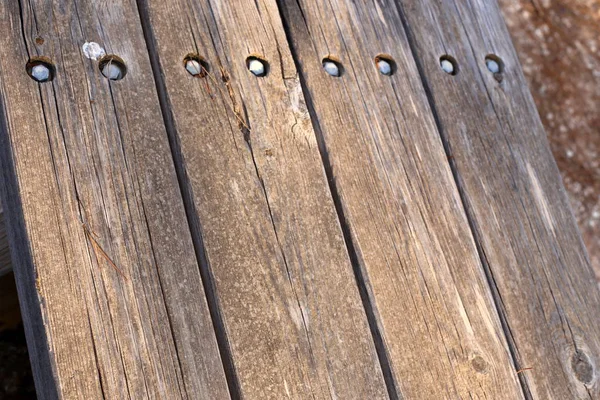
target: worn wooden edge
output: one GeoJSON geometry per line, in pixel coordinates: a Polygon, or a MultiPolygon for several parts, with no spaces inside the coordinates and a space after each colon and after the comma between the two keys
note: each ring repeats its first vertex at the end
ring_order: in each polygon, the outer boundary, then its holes
{"type": "Polygon", "coordinates": [[[12,266],[10,257],[10,253],[7,235],[6,228],[5,223],[6,225],[4,213],[1,204],[0,207],[0,277],[8,273],[12,270],[12,266]]]}

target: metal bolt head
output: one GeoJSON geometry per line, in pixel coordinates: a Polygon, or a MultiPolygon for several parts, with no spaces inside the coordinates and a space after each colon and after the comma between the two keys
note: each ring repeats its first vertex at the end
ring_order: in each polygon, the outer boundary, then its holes
{"type": "Polygon", "coordinates": [[[440,63],[442,70],[449,74],[453,74],[455,73],[455,69],[454,65],[451,61],[447,59],[443,59],[440,63]]]}
{"type": "Polygon", "coordinates": [[[392,74],[392,68],[391,63],[383,59],[381,59],[377,61],[377,67],[380,73],[384,75],[388,76],[392,74]]]}
{"type": "Polygon", "coordinates": [[[330,75],[335,77],[339,77],[340,75],[340,71],[339,67],[335,62],[327,60],[323,62],[323,67],[326,72],[330,75]]]}
{"type": "Polygon", "coordinates": [[[193,76],[199,76],[203,75],[203,69],[204,69],[202,65],[199,61],[192,59],[186,61],[185,67],[189,74],[193,76]]]}
{"type": "Polygon", "coordinates": [[[492,73],[495,74],[500,72],[500,67],[499,63],[495,60],[491,59],[487,59],[486,62],[487,69],[492,73]]]}
{"type": "Polygon", "coordinates": [[[51,74],[50,70],[47,65],[42,64],[38,64],[34,66],[33,66],[31,70],[31,74],[32,78],[38,82],[45,82],[49,80],[50,78],[50,74],[51,74]]]}
{"type": "Polygon", "coordinates": [[[265,76],[266,72],[266,68],[264,63],[261,60],[257,59],[251,59],[248,63],[248,68],[250,72],[256,76],[260,77],[265,76]]]}
{"type": "Polygon", "coordinates": [[[111,62],[107,62],[102,69],[102,74],[107,78],[111,80],[118,80],[122,79],[124,75],[122,70],[120,66],[116,63],[111,62]]]}

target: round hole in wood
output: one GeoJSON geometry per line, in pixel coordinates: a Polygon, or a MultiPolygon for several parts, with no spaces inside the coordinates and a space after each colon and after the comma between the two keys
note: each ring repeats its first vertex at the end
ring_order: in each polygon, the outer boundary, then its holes
{"type": "Polygon", "coordinates": [[[37,82],[42,83],[51,81],[55,78],[56,71],[55,67],[51,60],[47,57],[33,57],[26,63],[26,72],[31,78],[37,82]]]}
{"type": "Polygon", "coordinates": [[[501,58],[494,54],[489,54],[485,56],[485,61],[487,69],[493,74],[495,79],[500,82],[502,80],[504,71],[504,63],[501,58]]]}
{"type": "Polygon", "coordinates": [[[190,53],[184,57],[183,64],[185,69],[191,76],[196,77],[202,78],[207,76],[209,72],[209,65],[207,61],[202,57],[194,53],[190,53]]]}
{"type": "Polygon", "coordinates": [[[127,73],[127,68],[124,61],[119,57],[115,55],[110,54],[105,56],[100,59],[99,64],[99,68],[103,76],[112,81],[117,81],[123,79],[127,73]]]}
{"type": "Polygon", "coordinates": [[[258,77],[262,77],[266,76],[269,72],[269,64],[267,60],[260,56],[256,55],[249,55],[246,60],[246,65],[249,71],[254,75],[258,77]]]}
{"type": "Polygon", "coordinates": [[[390,55],[386,54],[380,54],[375,57],[375,63],[378,70],[382,75],[390,76],[394,74],[397,68],[396,63],[390,55]]]}
{"type": "Polygon", "coordinates": [[[322,65],[325,72],[331,76],[335,77],[339,77],[343,75],[344,70],[342,65],[340,61],[336,58],[332,56],[328,56],[322,59],[322,65]]]}
{"type": "Polygon", "coordinates": [[[449,55],[444,55],[440,57],[440,66],[443,71],[450,75],[455,75],[457,74],[459,70],[457,61],[451,56],[449,55]]]}

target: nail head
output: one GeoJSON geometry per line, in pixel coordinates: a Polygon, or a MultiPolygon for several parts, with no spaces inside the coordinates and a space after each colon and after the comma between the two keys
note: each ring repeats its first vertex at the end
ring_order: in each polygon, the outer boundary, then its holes
{"type": "Polygon", "coordinates": [[[339,77],[340,75],[340,69],[336,63],[330,60],[327,60],[323,62],[323,67],[326,72],[330,75],[335,77],[339,77]]]}
{"type": "Polygon", "coordinates": [[[50,71],[48,67],[43,64],[39,64],[32,67],[31,74],[34,80],[38,82],[45,82],[49,80],[50,76],[50,71]]]}
{"type": "Polygon", "coordinates": [[[379,60],[378,64],[377,65],[379,70],[381,74],[390,76],[392,72],[392,68],[390,64],[390,63],[385,60],[379,60]]]}
{"type": "Polygon", "coordinates": [[[27,62],[26,67],[26,71],[30,77],[34,80],[39,83],[49,82],[49,81],[53,80],[55,74],[55,70],[54,66],[49,58],[45,57],[34,57],[27,62]]]}
{"type": "Polygon", "coordinates": [[[453,74],[455,73],[453,64],[450,60],[446,59],[442,59],[440,63],[442,70],[449,74],[453,74]]]}
{"type": "Polygon", "coordinates": [[[261,77],[265,75],[266,73],[266,69],[265,64],[260,60],[255,58],[248,61],[248,68],[250,72],[256,76],[261,77]]]}
{"type": "Polygon", "coordinates": [[[202,67],[200,63],[196,60],[188,60],[185,67],[188,72],[193,76],[201,75],[202,71],[202,67]]]}
{"type": "Polygon", "coordinates": [[[112,81],[117,81],[123,79],[127,73],[127,68],[123,60],[117,56],[113,55],[107,55],[100,59],[99,68],[103,76],[112,81]]]}

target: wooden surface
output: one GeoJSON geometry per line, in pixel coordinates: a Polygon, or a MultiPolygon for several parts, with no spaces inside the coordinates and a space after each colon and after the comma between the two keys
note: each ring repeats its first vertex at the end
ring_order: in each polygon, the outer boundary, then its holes
{"type": "Polygon", "coordinates": [[[322,146],[334,191],[339,197],[340,206],[373,307],[389,359],[395,385],[402,398],[424,399],[461,398],[521,398],[522,394],[492,301],[491,295],[445,154],[402,27],[402,22],[392,3],[308,1],[285,1],[284,13],[310,100],[314,122],[322,136],[322,146]],[[384,76],[377,71],[374,58],[380,53],[393,55],[397,63],[397,72],[391,76],[384,76]],[[336,79],[323,73],[320,57],[328,54],[338,59],[344,67],[344,74],[336,79]],[[387,10],[379,14],[377,7],[387,10]],[[360,24],[360,33],[354,29],[360,24]]]}
{"type": "Polygon", "coordinates": [[[553,0],[549,1],[513,0],[500,0],[499,2],[526,78],[533,96],[564,182],[576,218],[584,240],[597,281],[600,282],[600,114],[597,109],[600,102],[600,58],[598,37],[600,22],[600,0],[553,0]]]}
{"type": "Polygon", "coordinates": [[[92,2],[39,2],[3,2],[0,6],[0,69],[3,179],[8,195],[6,205],[11,246],[15,254],[15,271],[39,398],[179,398],[183,397],[226,398],[228,391],[194,253],[153,80],[137,10],[133,2],[105,5],[92,2]],[[98,62],[85,58],[80,47],[87,41],[95,41],[130,65],[126,80],[110,83],[98,72],[98,62]],[[23,68],[29,56],[46,55],[57,65],[56,80],[41,85],[30,79],[23,68]]]}
{"type": "Polygon", "coordinates": [[[535,398],[596,398],[600,396],[600,388],[595,367],[600,361],[600,298],[588,258],[537,113],[496,3],[466,0],[442,3],[401,1],[415,50],[452,164],[468,215],[496,296],[498,309],[503,316],[517,368],[531,368],[520,375],[526,395],[535,398]],[[487,70],[484,59],[487,54],[497,54],[506,65],[501,83],[487,70]],[[454,76],[443,73],[437,65],[440,55],[446,53],[458,60],[460,72],[454,76]]]}
{"type": "Polygon", "coordinates": [[[165,90],[163,102],[172,114],[171,129],[178,147],[176,158],[185,169],[184,189],[190,196],[190,208],[197,213],[196,229],[203,240],[207,267],[219,301],[219,309],[227,338],[241,398],[386,398],[387,394],[376,352],[328,187],[313,131],[275,2],[229,1],[150,1],[147,10],[152,39],[150,49],[156,52],[165,90]],[[197,51],[209,64],[209,75],[203,79],[191,77],[182,66],[185,55],[197,51]],[[253,75],[246,68],[246,57],[253,53],[269,61],[269,74],[261,79],[253,75]],[[177,29],[187,19],[185,29],[177,29]]]}
{"type": "Polygon", "coordinates": [[[537,114],[495,3],[463,0],[454,2],[239,0],[123,0],[109,5],[83,0],[71,2],[38,0],[0,3],[0,145],[5,201],[16,276],[39,398],[227,398],[558,399],[598,397],[599,293],[537,114]],[[123,59],[129,69],[123,81],[108,82],[81,49],[91,40],[123,59]],[[56,63],[56,79],[40,85],[27,76],[24,66],[29,57],[44,55],[56,63]],[[184,56],[197,52],[208,64],[208,76],[194,79],[184,68],[184,56]],[[503,58],[506,70],[501,82],[487,71],[483,57],[492,52],[503,58]],[[268,75],[258,78],[247,70],[246,57],[257,56],[268,62],[268,75]],[[396,61],[393,77],[380,75],[373,60],[383,53],[396,61]],[[328,76],[321,67],[322,57],[332,57],[344,67],[340,78],[328,76]],[[441,71],[438,58],[446,53],[458,60],[457,76],[441,71]]]}

